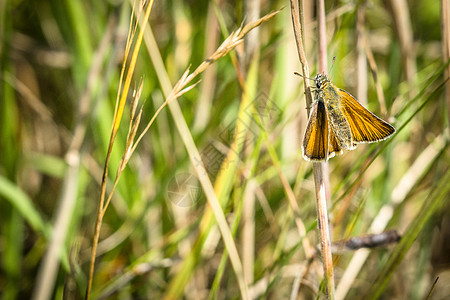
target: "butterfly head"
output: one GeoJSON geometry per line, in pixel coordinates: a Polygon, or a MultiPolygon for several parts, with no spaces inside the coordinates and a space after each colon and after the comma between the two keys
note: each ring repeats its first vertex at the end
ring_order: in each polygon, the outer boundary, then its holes
{"type": "Polygon", "coordinates": [[[322,74],[317,74],[314,79],[314,81],[316,85],[317,88],[320,89],[323,87],[326,82],[330,82],[329,81],[326,75],[322,74]]]}

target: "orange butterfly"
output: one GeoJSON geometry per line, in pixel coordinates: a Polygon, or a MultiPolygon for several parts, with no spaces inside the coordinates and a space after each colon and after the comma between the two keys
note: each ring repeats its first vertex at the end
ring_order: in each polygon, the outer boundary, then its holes
{"type": "Polygon", "coordinates": [[[337,154],[342,154],[342,149],[353,150],[360,143],[370,143],[387,139],[395,132],[395,128],[369,111],[347,92],[333,85],[325,75],[319,74],[314,78],[316,87],[313,92],[314,98],[302,146],[303,156],[306,160],[317,161],[326,161],[337,154]]]}

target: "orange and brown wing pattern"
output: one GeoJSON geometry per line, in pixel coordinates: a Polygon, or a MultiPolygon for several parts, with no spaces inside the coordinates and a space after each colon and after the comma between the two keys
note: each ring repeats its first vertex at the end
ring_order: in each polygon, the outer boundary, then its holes
{"type": "Polygon", "coordinates": [[[322,101],[315,101],[312,106],[302,146],[303,156],[306,160],[319,161],[323,161],[328,159],[328,145],[329,129],[328,122],[325,105],[322,101]]]}
{"type": "Polygon", "coordinates": [[[389,124],[372,113],[362,105],[351,95],[342,89],[338,89],[338,94],[340,98],[340,106],[350,126],[353,138],[353,142],[358,143],[369,143],[383,140],[392,135],[395,131],[394,127],[389,124]]]}
{"type": "Polygon", "coordinates": [[[332,129],[330,129],[329,140],[328,154],[328,158],[330,158],[335,156],[335,154],[339,154],[338,155],[343,153],[341,145],[337,138],[332,129]]]}

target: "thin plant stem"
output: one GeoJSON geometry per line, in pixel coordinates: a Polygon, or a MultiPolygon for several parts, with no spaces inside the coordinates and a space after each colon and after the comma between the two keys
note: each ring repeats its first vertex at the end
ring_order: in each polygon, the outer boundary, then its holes
{"type": "MultiPolygon", "coordinates": [[[[96,255],[96,252],[98,244],[102,222],[105,211],[104,205],[105,201],[107,176],[108,176],[108,168],[112,150],[114,143],[117,131],[119,127],[130,85],[137,59],[137,57],[143,37],[145,26],[143,26],[138,35],[135,46],[133,50],[131,61],[127,71],[127,74],[122,91],[119,86],[118,95],[118,100],[120,92],[121,94],[120,99],[116,105],[110,139],[102,177],[100,200],[99,200],[97,216],[93,240],[90,263],[88,280],[85,298],[87,300],[90,298],[90,294],[92,287],[96,255]]],[[[147,23],[152,8],[153,0],[150,0],[146,7],[144,19],[144,23],[147,23]]],[[[124,63],[121,73],[121,83],[125,70],[125,63],[126,65],[128,51],[130,50],[129,46],[132,39],[128,39],[124,63]]]]}
{"type": "MultiPolygon", "coordinates": [[[[320,236],[322,254],[324,273],[327,295],[329,299],[334,299],[334,292],[335,288],[331,244],[331,235],[328,220],[327,204],[330,203],[330,187],[329,178],[328,163],[324,162],[313,163],[313,167],[315,182],[317,203],[316,203],[320,236]]],[[[325,6],[324,0],[318,0],[319,44],[319,72],[324,73],[327,71],[327,58],[326,29],[325,6]]]]}
{"type": "MultiPolygon", "coordinates": [[[[327,163],[313,163],[313,168],[316,191],[316,204],[321,245],[324,273],[324,277],[326,282],[327,298],[334,299],[334,283],[333,266],[331,252],[331,244],[328,223],[327,203],[330,198],[330,193],[328,169],[327,163]]],[[[291,14],[296,42],[299,56],[302,67],[303,76],[309,77],[309,69],[304,48],[304,32],[303,1],[296,2],[295,0],[291,0],[291,14]]],[[[325,22],[325,16],[324,3],[319,0],[319,43],[320,47],[319,52],[319,68],[321,72],[326,72],[326,45],[325,22]]],[[[304,79],[306,100],[306,104],[308,111],[308,116],[312,101],[311,88],[308,80],[304,79]]]]}

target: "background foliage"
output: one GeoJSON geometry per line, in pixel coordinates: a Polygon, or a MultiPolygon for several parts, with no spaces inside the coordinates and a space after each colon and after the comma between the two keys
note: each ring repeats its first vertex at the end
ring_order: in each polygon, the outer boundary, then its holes
{"type": "MultiPolygon", "coordinates": [[[[121,1],[1,1],[0,159],[0,296],[4,299],[24,299],[36,294],[39,289],[48,288],[52,298],[79,298],[84,294],[102,170],[107,149],[131,9],[130,3],[121,1]],[[64,242],[61,253],[49,253],[54,236],[64,242]],[[46,276],[45,268],[56,263],[56,276],[46,276]]],[[[351,263],[357,254],[348,250],[334,257],[338,295],[343,276],[353,276],[349,290],[342,293],[349,299],[380,295],[384,299],[424,299],[439,275],[432,299],[450,297],[449,253],[450,249],[448,127],[450,92],[443,85],[447,60],[442,54],[449,41],[443,41],[441,22],[447,16],[440,1],[413,0],[409,1],[329,1],[326,6],[329,57],[337,56],[329,75],[334,83],[355,95],[374,112],[392,122],[399,132],[386,142],[362,146],[329,161],[332,192],[330,207],[333,241],[392,228],[405,235],[400,243],[367,251],[360,270],[351,263]]],[[[301,159],[300,146],[307,118],[301,80],[292,73],[300,70],[289,9],[285,9],[258,28],[260,33],[206,70],[199,85],[177,100],[214,186],[223,192],[223,208],[233,232],[253,296],[276,299],[285,298],[314,299],[322,279],[320,255],[308,260],[293,216],[300,217],[307,229],[307,238],[313,246],[317,245],[312,164],[301,159]],[[239,79],[243,77],[250,102],[244,113],[250,121],[242,131],[235,131],[244,94],[239,79]],[[293,190],[299,209],[297,216],[287,199],[288,189],[293,190]],[[223,161],[229,151],[237,151],[238,161],[223,161]],[[252,58],[246,55],[248,46],[256,49],[252,58]]],[[[216,226],[205,226],[207,203],[169,110],[163,110],[125,169],[102,226],[93,291],[94,297],[133,298],[239,298],[239,290],[216,226]]],[[[255,10],[242,1],[172,1],[156,1],[149,20],[167,73],[174,84],[190,64],[195,68],[255,10]]],[[[143,77],[144,120],[149,120],[165,99],[148,44],[140,49],[135,82],[143,77]]],[[[314,3],[305,0],[306,44],[311,68],[316,60],[317,41],[314,3]]],[[[113,152],[110,172],[112,181],[123,152],[128,120],[124,120],[113,152]]],[[[260,1],[261,16],[290,4],[284,1],[260,1]]]]}

